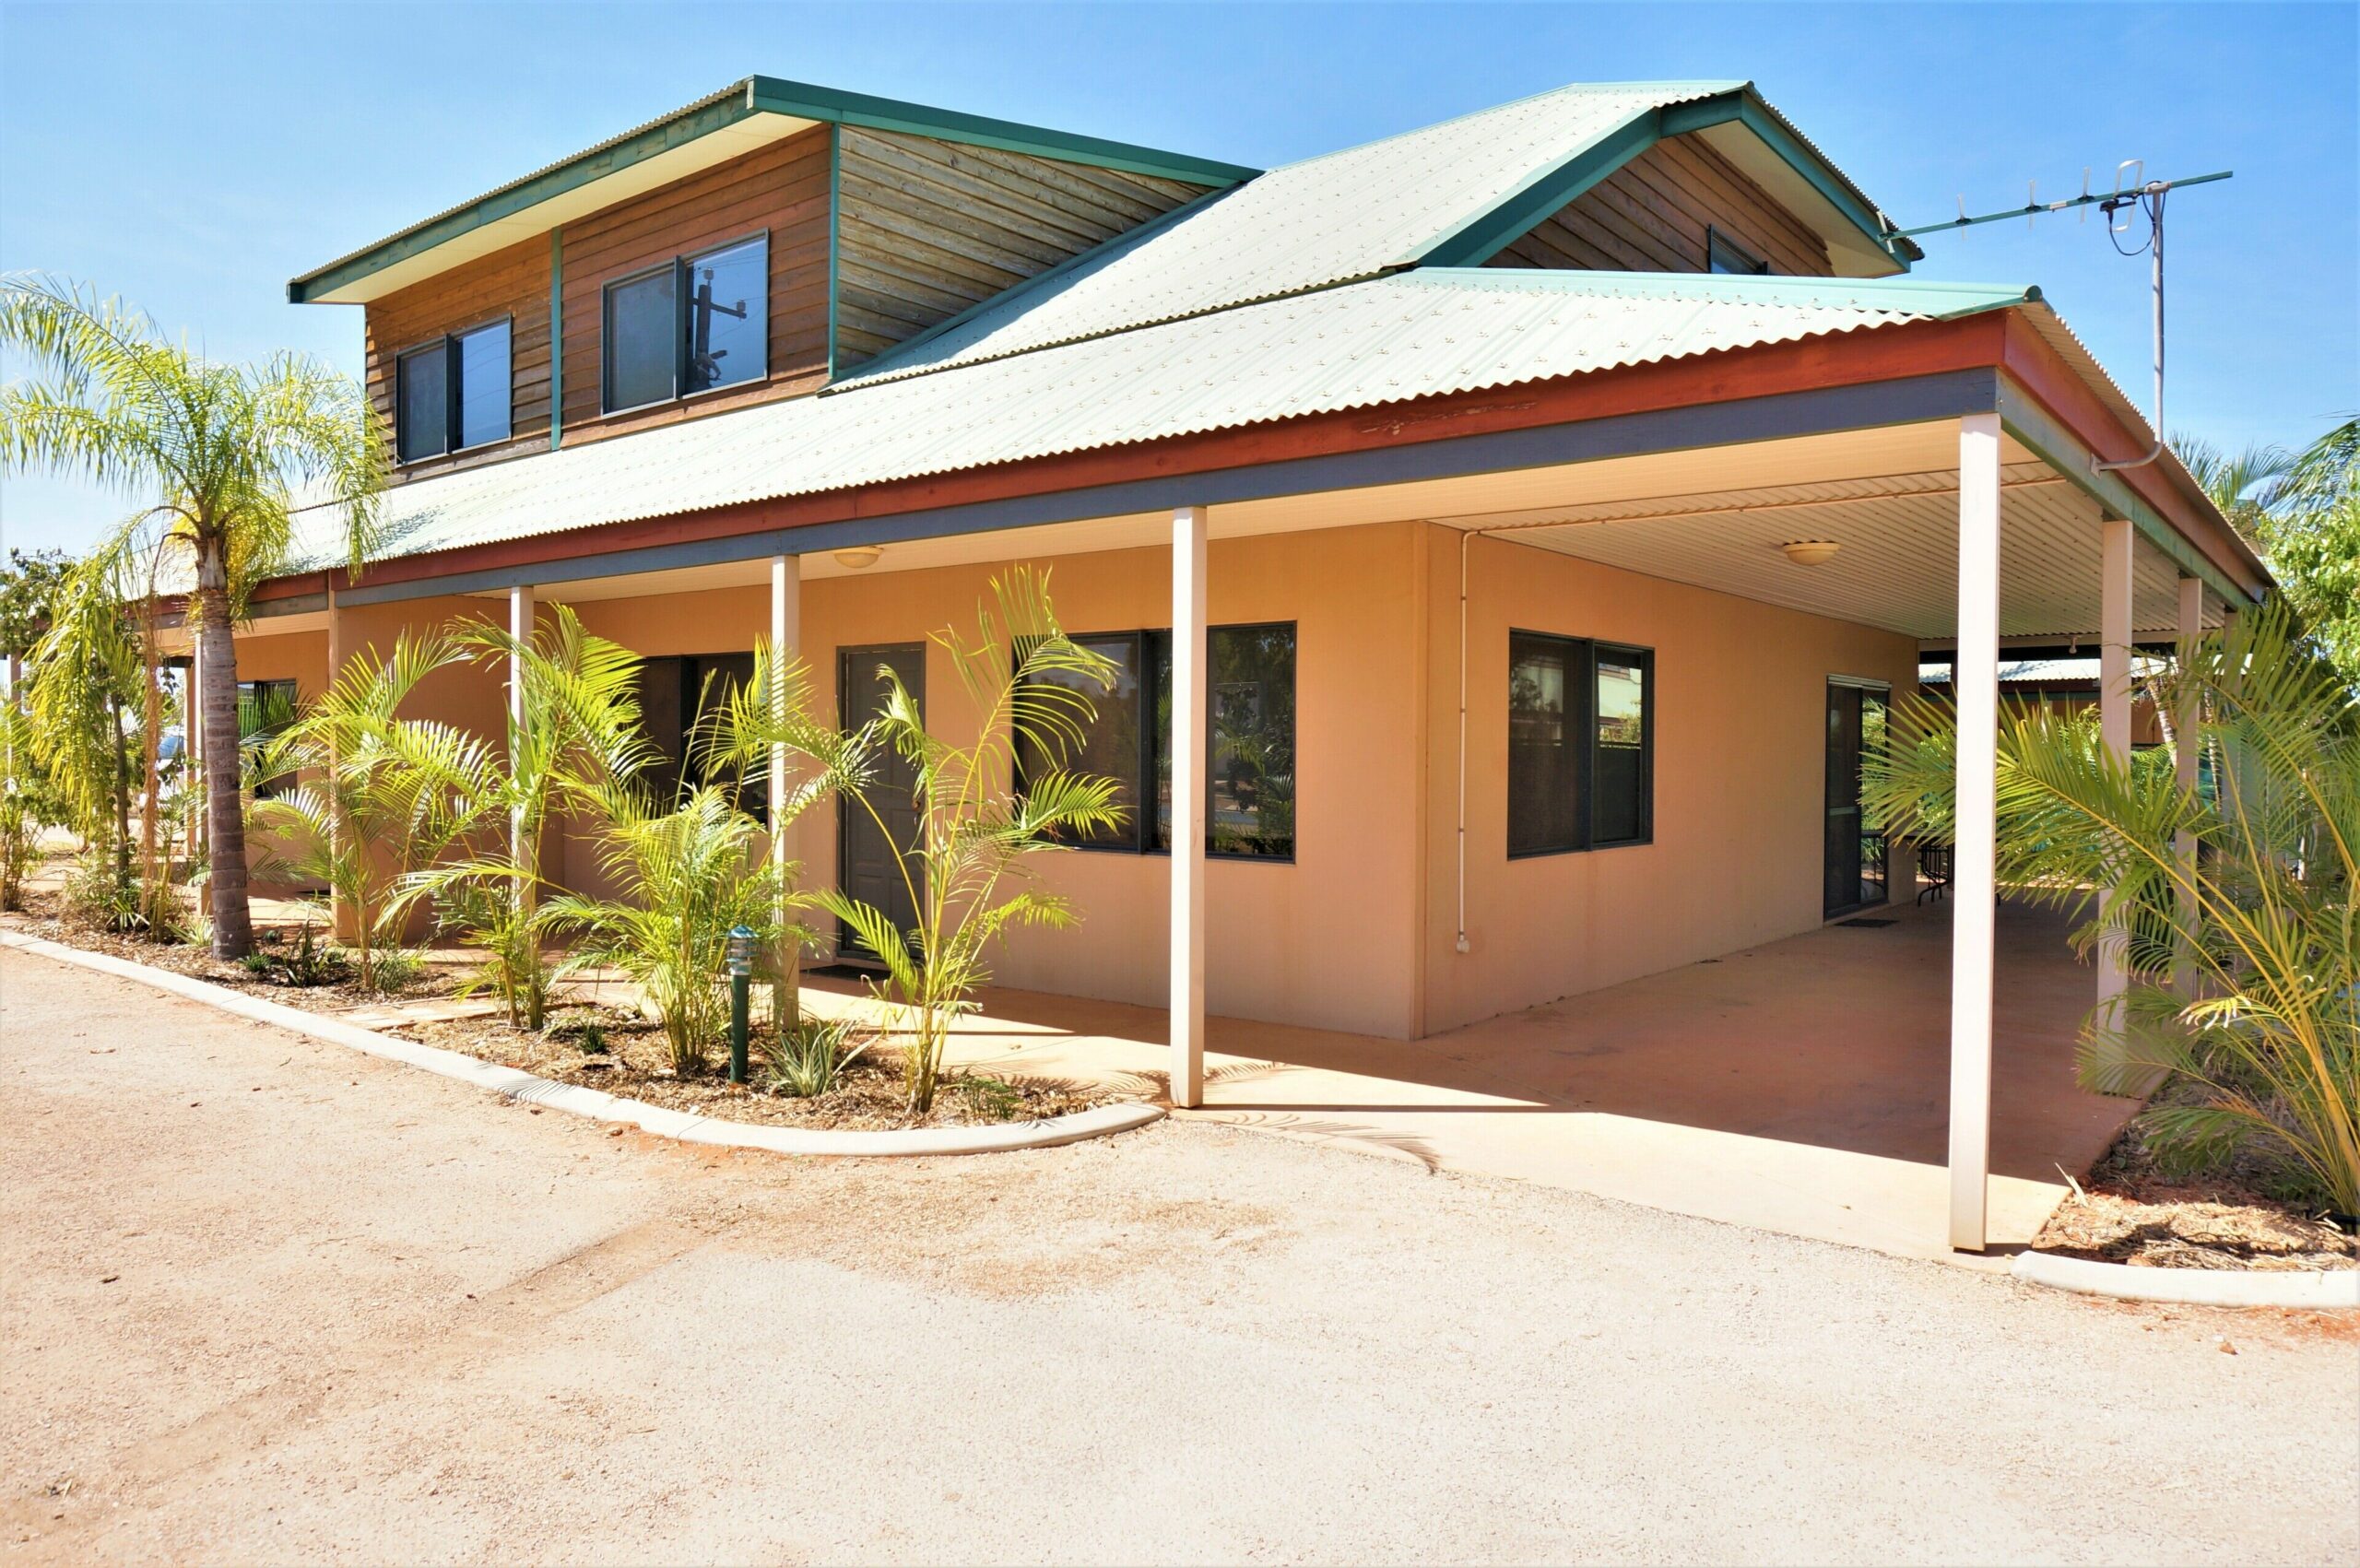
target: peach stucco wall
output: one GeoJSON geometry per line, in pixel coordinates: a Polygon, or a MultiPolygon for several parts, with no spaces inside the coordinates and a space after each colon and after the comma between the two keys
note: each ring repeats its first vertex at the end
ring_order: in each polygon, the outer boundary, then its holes
{"type": "MultiPolygon", "coordinates": [[[[1417,623],[1414,527],[1398,525],[1216,542],[1210,551],[1208,615],[1214,624],[1292,619],[1297,623],[1298,846],[1292,864],[1214,859],[1208,865],[1208,1007],[1221,1014],[1402,1036],[1412,1031],[1416,929],[1417,623]]],[[[1166,988],[1169,875],[1163,857],[1079,851],[1037,858],[1044,884],[1068,896],[1084,916],[1078,930],[1018,932],[997,962],[997,979],[1013,985],[1160,1006],[1166,988]]],[[[827,578],[802,585],[803,655],[832,712],[839,648],[921,642],[947,625],[970,629],[998,563],[827,578]]],[[[767,589],[755,588],[582,605],[584,625],[647,655],[744,649],[767,633],[767,589]]],[[[1127,631],[1169,625],[1169,557],[1160,549],[1133,549],[1044,559],[1060,619],[1075,632],[1127,631]]],[[[974,736],[974,721],[943,649],[928,647],[928,722],[961,742],[974,736]]],[[[799,827],[795,849],[815,886],[834,876],[834,808],[824,805],[799,827]]],[[[569,878],[588,870],[581,846],[569,848],[569,878]]]]}
{"type": "Polygon", "coordinates": [[[1476,538],[1469,554],[1468,953],[1457,953],[1457,535],[1439,537],[1429,551],[1430,748],[1425,1032],[1435,1032],[1809,929],[1822,922],[1825,684],[1832,675],[1882,680],[1904,692],[1916,683],[1917,644],[1903,637],[1605,567],[1496,536],[1476,538]],[[1505,786],[1508,632],[1514,629],[1615,641],[1655,650],[1655,831],[1652,843],[1510,861],[1506,853],[1505,786]]]}
{"type": "MultiPolygon", "coordinates": [[[[1824,682],[1831,674],[1914,683],[1916,645],[1901,637],[1602,567],[1501,538],[1478,539],[1469,559],[1469,953],[1456,952],[1459,536],[1431,525],[1408,523],[1215,541],[1210,552],[1209,614],[1214,624],[1290,619],[1297,623],[1298,843],[1294,862],[1210,862],[1208,1006],[1218,1014],[1410,1038],[1800,931],[1820,923],[1824,682]],[[1517,861],[1505,857],[1506,644],[1510,627],[1636,643],[1657,654],[1655,839],[1651,844],[1517,861]]],[[[1160,856],[1071,852],[1036,861],[1046,885],[1071,897],[1084,917],[1078,930],[1019,932],[997,961],[997,979],[1010,985],[1155,1005],[1165,996],[1169,863],[1160,856]]],[[[802,648],[821,705],[833,712],[839,648],[921,641],[948,625],[969,626],[999,563],[820,578],[801,587],[802,648]]],[[[745,651],[767,634],[768,590],[747,588],[582,603],[586,627],[646,655],[745,651]]],[[[1169,555],[1150,548],[1045,559],[1060,616],[1077,632],[1168,625],[1169,555]]],[[[354,651],[454,615],[498,617],[497,600],[442,599],[345,610],[344,641],[354,651]]],[[[497,676],[473,669],[437,676],[419,709],[497,735],[503,709],[497,676]]],[[[241,637],[242,675],[296,677],[309,696],[325,673],[324,635],[241,637]]],[[[944,651],[928,648],[929,719],[962,740],[974,724],[944,651]]],[[[824,804],[796,828],[794,848],[812,886],[834,877],[834,808],[824,804]]],[[[581,833],[559,833],[549,870],[569,886],[596,890],[596,843],[581,833]]]]}

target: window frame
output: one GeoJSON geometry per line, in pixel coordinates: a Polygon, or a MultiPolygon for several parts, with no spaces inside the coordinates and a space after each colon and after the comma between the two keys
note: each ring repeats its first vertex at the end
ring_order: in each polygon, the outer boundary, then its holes
{"type": "MultiPolygon", "coordinates": [[[[1150,720],[1161,691],[1161,668],[1155,657],[1159,637],[1168,652],[1172,631],[1167,626],[1121,631],[1068,632],[1068,639],[1078,643],[1128,641],[1132,644],[1139,672],[1135,700],[1139,704],[1133,816],[1124,840],[1069,841],[1065,846],[1076,851],[1142,857],[1169,856],[1172,850],[1153,843],[1159,765],[1168,746],[1160,723],[1150,720]]],[[[1300,622],[1283,619],[1207,625],[1208,650],[1214,633],[1285,630],[1295,659],[1294,686],[1300,696],[1300,622]]],[[[1285,855],[1251,854],[1214,849],[1209,813],[1205,858],[1228,862],[1292,865],[1298,860],[1302,830],[1299,811],[1292,846],[1285,855]]],[[[1021,796],[1024,788],[1023,748],[1014,748],[1011,785],[1021,796]]],[[[1213,760],[1209,715],[1203,784],[1208,802],[1211,796],[1213,760]]],[[[1299,735],[1299,716],[1290,703],[1291,755],[1299,735]]]]}
{"type": "Polygon", "coordinates": [[[514,313],[504,312],[395,350],[392,398],[395,466],[405,467],[494,447],[514,439],[514,313]],[[507,407],[506,434],[472,443],[462,442],[462,407],[464,397],[462,340],[498,326],[505,331],[508,338],[508,375],[503,393],[507,407]],[[407,362],[423,354],[438,351],[443,356],[445,383],[443,397],[443,444],[439,449],[413,456],[404,456],[407,401],[403,383],[407,362]]]}
{"type": "Polygon", "coordinates": [[[599,381],[601,419],[689,402],[742,387],[768,383],[772,375],[769,357],[772,308],[771,230],[766,226],[604,279],[600,286],[599,381]],[[697,262],[757,242],[762,243],[762,349],[761,369],[745,377],[690,391],[686,389],[690,339],[690,275],[697,262]],[[673,277],[672,371],[668,394],[623,407],[612,404],[612,300],[615,289],[668,273],[673,277]]]}
{"type": "MultiPolygon", "coordinates": [[[[1656,650],[1649,646],[1512,626],[1507,630],[1507,678],[1512,683],[1519,638],[1558,645],[1567,650],[1569,673],[1578,674],[1578,701],[1569,699],[1567,720],[1577,738],[1573,768],[1577,802],[1577,842],[1521,849],[1514,848],[1515,796],[1512,784],[1504,770],[1502,831],[1507,859],[1513,862],[1650,845],[1654,842],[1654,803],[1657,699],[1656,650]],[[1608,839],[1599,836],[1599,799],[1598,786],[1599,668],[1601,654],[1640,669],[1639,832],[1634,836],[1608,839]]],[[[1504,736],[1513,709],[1504,708],[1504,736]]]]}
{"type": "Polygon", "coordinates": [[[1706,273],[1729,276],[1773,276],[1771,264],[1752,246],[1718,226],[1707,223],[1705,251],[1705,269],[1706,273]],[[1717,251],[1724,249],[1752,265],[1745,268],[1725,268],[1715,265],[1717,251]]]}

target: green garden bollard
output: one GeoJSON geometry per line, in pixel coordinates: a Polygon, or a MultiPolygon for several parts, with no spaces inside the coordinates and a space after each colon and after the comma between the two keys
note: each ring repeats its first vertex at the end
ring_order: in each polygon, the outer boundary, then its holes
{"type": "Polygon", "coordinates": [[[731,990],[730,1059],[727,1078],[731,1083],[745,1084],[748,1073],[749,982],[752,972],[756,933],[740,924],[728,932],[726,953],[731,990]]]}

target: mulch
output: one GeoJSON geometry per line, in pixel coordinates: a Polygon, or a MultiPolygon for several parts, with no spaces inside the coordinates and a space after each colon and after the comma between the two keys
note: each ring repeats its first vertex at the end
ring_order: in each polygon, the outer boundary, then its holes
{"type": "MultiPolygon", "coordinates": [[[[2360,1240],[2318,1213],[2272,1195],[2285,1178],[2264,1151],[2242,1151],[2225,1169],[2195,1178],[2161,1170],[2135,1121],[2126,1127],[2077,1191],[2058,1208],[2034,1244],[2042,1252],[2140,1267],[2277,1271],[2360,1269],[2360,1240]]],[[[2157,1103],[2192,1102],[2202,1097],[2202,1086],[2176,1079],[2154,1097],[2157,1103]]]]}

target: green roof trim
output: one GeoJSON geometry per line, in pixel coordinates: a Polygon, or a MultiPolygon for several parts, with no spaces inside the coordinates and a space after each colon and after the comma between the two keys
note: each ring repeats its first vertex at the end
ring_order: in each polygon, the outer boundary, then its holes
{"type": "Polygon", "coordinates": [[[1478,265],[1575,199],[1622,165],[1660,140],[1661,110],[1648,108],[1556,167],[1543,171],[1495,207],[1474,218],[1414,257],[1402,258],[1405,264],[1446,267],[1478,265]]]}
{"type": "Polygon", "coordinates": [[[1903,238],[1858,188],[1824,159],[1782,115],[1759,96],[1750,83],[1737,92],[1722,98],[1668,107],[1661,114],[1664,136],[1677,136],[1736,120],[1755,135],[1846,217],[1856,228],[1904,268],[1924,254],[1915,242],[1903,238]]]}
{"type": "Polygon", "coordinates": [[[503,186],[289,281],[289,302],[306,303],[451,241],[762,112],[894,131],[1198,183],[1226,187],[1259,171],[1221,161],[762,77],[749,77],[712,96],[503,186]]]}

